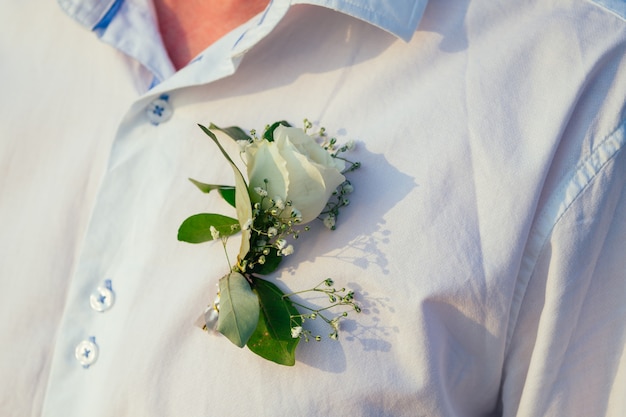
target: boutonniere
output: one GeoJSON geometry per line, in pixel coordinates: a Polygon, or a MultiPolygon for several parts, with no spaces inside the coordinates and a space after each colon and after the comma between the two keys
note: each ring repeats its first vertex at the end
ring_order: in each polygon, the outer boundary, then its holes
{"type": "Polygon", "coordinates": [[[215,143],[234,172],[234,186],[209,184],[191,180],[204,193],[216,192],[236,209],[236,218],[214,213],[200,213],[187,218],[179,228],[178,239],[190,243],[198,243],[215,240],[221,241],[230,269],[219,281],[216,299],[209,304],[202,317],[203,328],[218,331],[239,347],[247,346],[250,350],[264,358],[284,365],[293,365],[295,361],[295,350],[300,340],[321,340],[322,336],[313,334],[305,322],[309,320],[322,320],[330,327],[330,339],[337,339],[340,321],[351,311],[360,312],[352,291],[335,287],[332,278],[323,279],[316,287],[302,291],[286,293],[269,280],[262,278],[277,270],[283,258],[293,253],[299,235],[309,230],[314,221],[319,220],[330,230],[334,230],[339,211],[350,203],[347,197],[354,189],[344,175],[358,168],[361,164],[347,160],[343,154],[353,148],[353,141],[340,147],[335,138],[329,140],[323,128],[311,135],[312,124],[305,119],[303,129],[293,127],[283,121],[268,125],[260,136],[253,130],[248,134],[239,127],[220,128],[214,125],[200,127],[215,143]],[[221,144],[216,135],[219,130],[238,142],[247,179],[221,144]],[[230,263],[226,243],[230,236],[240,234],[241,240],[236,260],[230,263]],[[299,300],[307,292],[322,294],[329,303],[319,307],[299,300]]]}

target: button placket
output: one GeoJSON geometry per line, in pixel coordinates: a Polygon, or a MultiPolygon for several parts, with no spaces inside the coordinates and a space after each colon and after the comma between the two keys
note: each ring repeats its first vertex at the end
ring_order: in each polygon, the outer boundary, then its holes
{"type": "MultiPolygon", "coordinates": [[[[105,312],[113,307],[115,300],[115,294],[112,287],[112,281],[107,279],[91,293],[89,300],[91,309],[97,312],[105,312]]],[[[76,359],[83,368],[87,369],[97,361],[99,354],[99,348],[96,342],[95,336],[91,336],[76,345],[74,353],[76,359]]]]}

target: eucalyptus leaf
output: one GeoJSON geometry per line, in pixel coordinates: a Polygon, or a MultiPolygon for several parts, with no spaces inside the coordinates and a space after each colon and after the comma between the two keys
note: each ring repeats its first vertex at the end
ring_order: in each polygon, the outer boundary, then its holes
{"type": "Polygon", "coordinates": [[[283,125],[281,126],[291,127],[291,126],[288,122],[283,120],[284,121],[279,121],[274,123],[266,129],[266,130],[263,135],[263,139],[267,140],[268,142],[272,142],[274,141],[273,134],[275,130],[278,126],[283,125]]]}
{"type": "Polygon", "coordinates": [[[203,183],[199,181],[189,178],[190,181],[199,189],[204,193],[208,193],[216,189],[226,202],[228,202],[231,206],[235,207],[235,187],[233,186],[212,184],[203,183]]]}
{"type": "Polygon", "coordinates": [[[220,236],[229,236],[239,232],[240,228],[239,221],[236,219],[218,214],[208,213],[202,213],[191,216],[183,221],[178,231],[178,240],[190,243],[200,243],[213,240],[213,235],[211,232],[211,225],[219,232],[220,236]]]}
{"type": "Polygon", "coordinates": [[[293,304],[276,285],[268,281],[255,277],[253,290],[258,296],[261,313],[259,317],[258,325],[248,341],[247,345],[249,349],[258,355],[279,364],[291,366],[295,364],[295,351],[300,339],[291,337],[291,327],[302,326],[302,321],[297,310],[293,304]]]}
{"type": "Polygon", "coordinates": [[[259,318],[259,302],[257,294],[253,292],[248,282],[244,276],[237,272],[232,272],[220,279],[219,284],[220,300],[219,315],[217,325],[217,330],[225,336],[233,343],[239,347],[244,347],[257,327],[259,318]]]}
{"type": "Polygon", "coordinates": [[[250,199],[248,192],[248,187],[243,176],[228,154],[221,145],[214,133],[204,126],[198,125],[216,144],[224,156],[230,164],[233,170],[235,177],[235,198],[237,215],[242,231],[242,238],[238,257],[239,261],[244,259],[250,248],[250,237],[251,233],[249,229],[245,227],[246,223],[252,219],[252,209],[250,199]]]}
{"type": "Polygon", "coordinates": [[[208,129],[218,130],[226,134],[236,141],[239,140],[251,141],[253,139],[249,135],[244,132],[241,128],[237,126],[233,126],[224,128],[219,127],[211,123],[208,129]]]}

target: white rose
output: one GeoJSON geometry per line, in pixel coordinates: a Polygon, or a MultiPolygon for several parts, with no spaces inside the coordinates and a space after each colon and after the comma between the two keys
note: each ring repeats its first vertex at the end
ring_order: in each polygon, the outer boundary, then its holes
{"type": "MultiPolygon", "coordinates": [[[[264,140],[256,141],[245,149],[250,193],[252,203],[260,202],[262,197],[257,193],[253,191],[256,187],[267,188],[268,195],[280,197],[285,201],[291,201],[292,205],[302,214],[302,223],[310,222],[317,217],[324,208],[331,195],[346,178],[340,173],[345,167],[344,161],[334,158],[313,139],[301,129],[281,126],[275,129],[273,136],[274,142],[264,140]]],[[[291,212],[286,208],[283,213],[283,217],[288,218],[291,212]]]]}

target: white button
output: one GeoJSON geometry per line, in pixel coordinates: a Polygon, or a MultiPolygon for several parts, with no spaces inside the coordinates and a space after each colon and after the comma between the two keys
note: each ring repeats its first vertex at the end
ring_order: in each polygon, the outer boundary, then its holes
{"type": "Polygon", "coordinates": [[[90,305],[92,309],[98,312],[103,312],[109,310],[113,306],[115,299],[115,295],[112,288],[111,280],[106,280],[103,286],[97,287],[95,291],[90,295],[90,305]]]}
{"type": "Polygon", "coordinates": [[[171,106],[168,101],[168,95],[163,95],[158,98],[152,101],[148,106],[146,110],[147,117],[152,124],[157,125],[163,123],[167,121],[172,117],[173,111],[171,106]]]}
{"type": "Polygon", "coordinates": [[[95,337],[91,337],[87,340],[84,340],[77,345],[75,351],[75,356],[79,363],[85,368],[87,368],[91,365],[95,363],[98,357],[98,347],[95,342],[95,337]]]}

